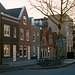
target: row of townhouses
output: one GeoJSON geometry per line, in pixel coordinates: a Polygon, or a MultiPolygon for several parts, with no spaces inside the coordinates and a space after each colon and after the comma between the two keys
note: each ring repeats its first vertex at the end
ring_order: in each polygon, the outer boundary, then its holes
{"type": "MultiPolygon", "coordinates": [[[[32,17],[29,18],[26,10],[26,7],[11,9],[6,10],[3,6],[4,5],[0,4],[0,64],[2,64],[8,62],[17,61],[34,59],[38,58],[53,57],[56,55],[56,50],[57,44],[56,37],[58,32],[57,28],[58,27],[54,24],[47,18],[46,17],[44,18],[35,19],[32,17]]],[[[71,52],[72,44],[72,39],[71,34],[72,34],[64,24],[61,31],[62,35],[61,36],[61,41],[65,42],[60,47],[60,51],[61,55],[67,55],[67,52],[71,52]]]]}
{"type": "Polygon", "coordinates": [[[25,7],[21,8],[13,9],[6,10],[2,5],[1,3],[0,5],[0,63],[4,63],[14,61],[18,61],[24,59],[40,58],[40,52],[39,54],[40,50],[40,28],[37,26],[33,26],[35,25],[31,24],[29,19],[28,16],[27,12],[25,7]]]}

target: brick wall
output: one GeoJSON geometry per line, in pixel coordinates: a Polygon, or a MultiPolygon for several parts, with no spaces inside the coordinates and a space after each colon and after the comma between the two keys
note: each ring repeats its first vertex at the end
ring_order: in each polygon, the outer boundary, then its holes
{"type": "Polygon", "coordinates": [[[10,17],[2,16],[2,41],[1,44],[2,44],[2,63],[5,62],[9,61],[10,62],[11,60],[13,61],[12,59],[13,59],[13,45],[16,45],[16,50],[17,50],[16,52],[18,51],[19,39],[18,37],[19,35],[18,35],[18,26],[20,25],[14,21],[16,21],[18,22],[18,20],[14,20],[15,19],[9,18],[10,17]],[[9,57],[4,57],[4,46],[5,44],[7,45],[8,44],[10,45],[10,56],[9,57]],[[6,37],[4,36],[4,24],[9,25],[10,26],[10,37],[6,37]],[[14,36],[13,36],[13,29],[14,29],[14,27],[16,27],[16,38],[14,38],[14,36]],[[7,18],[6,20],[5,18],[7,18]],[[8,19],[10,19],[8,20],[8,19]],[[4,18],[3,17],[4,17],[4,18]],[[7,60],[6,60],[7,59],[7,60]],[[9,60],[8,60],[9,59],[9,60]]]}
{"type": "MultiPolygon", "coordinates": [[[[29,37],[31,37],[31,30],[30,32],[31,27],[30,23],[26,9],[25,7],[21,17],[19,21],[19,45],[22,45],[23,47],[23,55],[24,53],[24,45],[28,46],[26,47],[30,46],[31,46],[31,38],[29,38],[29,41],[26,41],[26,30],[29,30],[29,37]],[[24,40],[20,40],[20,28],[24,29],[24,40]],[[26,25],[23,24],[23,16],[26,16],[27,22],[26,20],[26,25]]],[[[27,57],[23,57],[25,56],[21,57],[22,59],[26,58],[24,59],[28,58],[28,49],[27,52],[27,57]]],[[[30,48],[31,48],[32,47],[30,47],[30,48]]]]}
{"type": "Polygon", "coordinates": [[[37,47],[41,48],[40,47],[40,28],[37,26],[31,25],[31,57],[37,57],[37,47]],[[36,47],[35,56],[33,56],[33,46],[35,46],[36,47]],[[33,33],[34,31],[36,36],[35,37],[35,42],[33,42],[33,33]],[[37,36],[37,33],[39,33],[39,36],[37,36]]]}

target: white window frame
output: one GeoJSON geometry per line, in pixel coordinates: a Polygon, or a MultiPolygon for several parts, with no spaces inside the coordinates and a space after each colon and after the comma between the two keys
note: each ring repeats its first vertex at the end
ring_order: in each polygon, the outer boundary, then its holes
{"type": "Polygon", "coordinates": [[[24,40],[24,29],[21,28],[20,31],[20,40],[24,40]],[[22,39],[21,33],[22,31],[23,37],[22,39]]]}
{"type": "Polygon", "coordinates": [[[37,36],[39,36],[39,32],[38,31],[37,36]]]}
{"type": "Polygon", "coordinates": [[[19,47],[19,57],[23,57],[23,46],[21,44],[19,47]],[[22,56],[20,56],[20,50],[22,50],[22,56]]]}
{"type": "Polygon", "coordinates": [[[5,24],[4,25],[4,36],[9,37],[10,37],[10,26],[5,24]],[[6,28],[6,35],[5,32],[5,26],[6,28]],[[9,30],[8,29],[9,27],[9,30]],[[9,32],[9,35],[8,33],[9,32]]]}
{"type": "Polygon", "coordinates": [[[32,25],[34,25],[34,18],[32,18],[32,25]]]}
{"type": "Polygon", "coordinates": [[[26,41],[29,41],[29,30],[26,30],[26,41]]]}
{"type": "Polygon", "coordinates": [[[16,27],[14,27],[13,35],[15,39],[16,37],[16,27]]]}
{"type": "Polygon", "coordinates": [[[23,56],[26,57],[27,57],[27,47],[28,46],[24,45],[24,50],[26,50],[26,55],[23,56]]]}
{"type": "Polygon", "coordinates": [[[26,25],[27,21],[27,19],[25,15],[23,17],[23,24],[26,25]]]}
{"type": "Polygon", "coordinates": [[[6,48],[6,56],[4,52],[4,57],[9,57],[10,55],[10,45],[4,44],[5,48],[4,46],[4,51],[6,48]],[[7,55],[7,46],[9,46],[9,55],[7,55]]]}
{"type": "Polygon", "coordinates": [[[39,23],[40,24],[42,25],[42,20],[40,20],[39,23]]]}
{"type": "Polygon", "coordinates": [[[33,34],[33,38],[34,36],[33,42],[36,42],[36,35],[34,31],[33,34]]]}
{"type": "Polygon", "coordinates": [[[33,52],[34,52],[33,56],[35,56],[36,48],[37,47],[33,46],[33,52]]]}

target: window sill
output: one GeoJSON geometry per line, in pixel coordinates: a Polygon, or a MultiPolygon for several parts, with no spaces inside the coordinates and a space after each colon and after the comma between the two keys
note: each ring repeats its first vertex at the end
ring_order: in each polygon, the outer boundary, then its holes
{"type": "Polygon", "coordinates": [[[14,38],[17,38],[15,35],[14,38]]]}
{"type": "Polygon", "coordinates": [[[4,37],[9,37],[11,36],[4,35],[4,37]]]}
{"type": "Polygon", "coordinates": [[[35,56],[34,54],[33,56],[35,56]]]}
{"type": "Polygon", "coordinates": [[[35,42],[37,41],[32,41],[35,42]]]}
{"type": "Polygon", "coordinates": [[[25,39],[19,39],[23,41],[25,39]]]}
{"type": "Polygon", "coordinates": [[[19,56],[20,58],[24,56],[19,56]]]}
{"type": "Polygon", "coordinates": [[[30,40],[25,40],[28,41],[30,40]]]}
{"type": "Polygon", "coordinates": [[[23,56],[26,57],[28,56],[23,56]]]}
{"type": "Polygon", "coordinates": [[[10,57],[10,55],[8,56],[4,55],[4,57],[10,57]]]}

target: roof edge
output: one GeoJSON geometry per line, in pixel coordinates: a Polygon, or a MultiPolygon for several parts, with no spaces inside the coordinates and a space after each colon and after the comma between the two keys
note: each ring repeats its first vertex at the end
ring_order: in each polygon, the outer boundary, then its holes
{"type": "Polygon", "coordinates": [[[18,20],[18,18],[11,16],[2,12],[0,14],[2,15],[13,19],[18,20]]]}
{"type": "Polygon", "coordinates": [[[25,6],[23,6],[18,17],[18,19],[20,19],[24,10],[25,6]]]}

